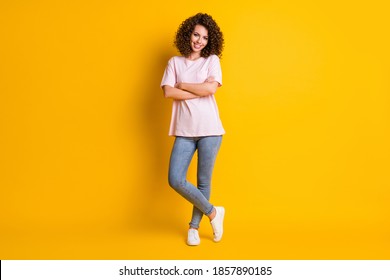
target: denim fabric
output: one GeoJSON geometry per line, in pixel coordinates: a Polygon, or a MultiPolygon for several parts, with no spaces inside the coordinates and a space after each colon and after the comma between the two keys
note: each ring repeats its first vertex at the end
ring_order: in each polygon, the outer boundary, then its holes
{"type": "Polygon", "coordinates": [[[168,180],[171,187],[188,201],[194,205],[190,225],[191,227],[198,228],[203,215],[203,214],[208,215],[212,212],[213,206],[209,201],[210,197],[211,181],[212,173],[214,166],[215,160],[221,144],[222,136],[190,137],[183,137],[177,136],[175,140],[170,159],[168,180]],[[197,179],[197,187],[186,180],[188,168],[196,150],[198,150],[197,179]]]}

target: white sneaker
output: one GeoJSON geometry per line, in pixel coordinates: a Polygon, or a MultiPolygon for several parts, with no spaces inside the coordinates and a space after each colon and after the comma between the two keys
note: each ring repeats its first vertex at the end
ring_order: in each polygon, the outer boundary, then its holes
{"type": "Polygon", "coordinates": [[[223,223],[225,212],[225,211],[224,207],[215,207],[216,211],[216,215],[211,222],[214,234],[214,240],[215,242],[219,242],[222,238],[223,232],[223,223]]]}
{"type": "Polygon", "coordinates": [[[192,228],[188,230],[188,233],[187,244],[191,246],[196,246],[200,244],[200,239],[198,231],[199,230],[193,229],[192,228]]]}

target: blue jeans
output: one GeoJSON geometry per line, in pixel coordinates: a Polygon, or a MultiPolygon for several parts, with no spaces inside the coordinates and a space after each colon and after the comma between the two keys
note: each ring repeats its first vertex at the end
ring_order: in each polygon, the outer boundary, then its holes
{"type": "Polygon", "coordinates": [[[214,166],[215,160],[221,144],[222,136],[190,137],[183,137],[177,136],[175,140],[170,159],[168,180],[171,187],[188,201],[194,205],[190,225],[193,228],[198,228],[203,215],[210,215],[214,207],[209,201],[210,197],[211,181],[212,173],[214,166]],[[188,168],[196,150],[198,150],[197,179],[197,187],[186,180],[188,168]]]}

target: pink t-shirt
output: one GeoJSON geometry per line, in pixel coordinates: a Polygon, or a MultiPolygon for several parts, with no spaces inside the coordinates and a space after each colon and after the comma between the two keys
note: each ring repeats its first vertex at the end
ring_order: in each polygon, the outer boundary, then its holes
{"type": "MultiPolygon", "coordinates": [[[[172,112],[169,135],[174,136],[196,137],[203,136],[208,136],[223,135],[225,132],[220,119],[218,109],[214,95],[206,96],[188,100],[173,100],[172,112]]],[[[222,84],[222,77],[219,59],[217,55],[212,55],[206,58],[201,57],[194,61],[189,60],[181,56],[174,56],[169,60],[160,86],[168,85],[174,87],[176,83],[180,82],[187,83],[203,83],[207,79],[213,77],[218,82],[220,87],[222,84]]]]}

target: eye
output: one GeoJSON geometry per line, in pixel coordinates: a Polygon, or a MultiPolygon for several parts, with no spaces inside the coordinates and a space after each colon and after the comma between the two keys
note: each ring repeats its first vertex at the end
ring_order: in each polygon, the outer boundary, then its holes
{"type": "Polygon", "coordinates": [[[204,37],[205,40],[208,40],[208,37],[204,37]]]}

